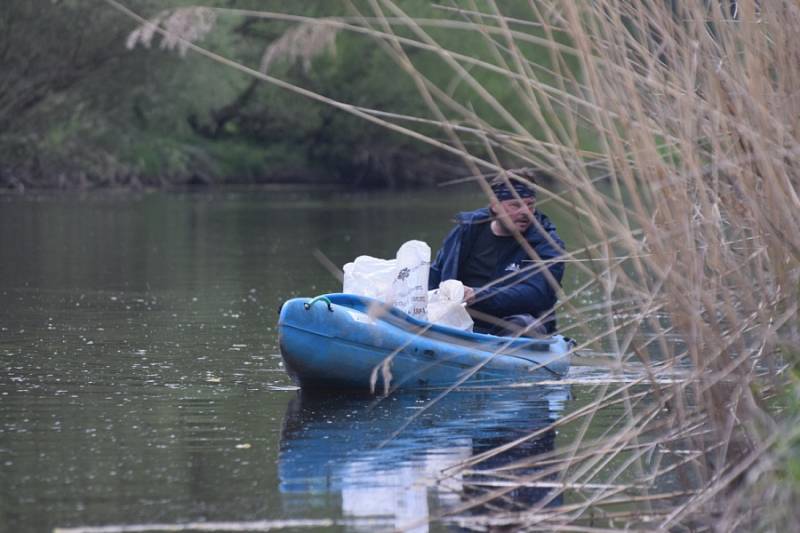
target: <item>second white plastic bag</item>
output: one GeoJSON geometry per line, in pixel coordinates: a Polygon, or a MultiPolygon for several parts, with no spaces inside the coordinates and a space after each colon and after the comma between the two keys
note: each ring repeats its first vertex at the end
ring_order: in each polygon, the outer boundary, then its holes
{"type": "Polygon", "coordinates": [[[440,284],[439,288],[429,292],[428,309],[428,320],[434,323],[452,327],[466,331],[472,331],[474,323],[463,304],[464,294],[464,285],[459,280],[446,280],[440,284]]]}

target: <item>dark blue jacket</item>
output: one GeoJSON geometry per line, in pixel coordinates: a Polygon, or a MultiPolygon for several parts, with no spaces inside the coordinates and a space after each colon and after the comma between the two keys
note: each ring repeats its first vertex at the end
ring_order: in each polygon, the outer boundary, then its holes
{"type": "MultiPolygon", "coordinates": [[[[484,313],[501,318],[516,314],[531,314],[535,317],[543,317],[552,309],[557,300],[556,293],[541,270],[545,267],[531,258],[521,246],[514,246],[504,256],[499,258],[491,281],[508,276],[508,278],[478,293],[475,302],[470,307],[484,313]]],[[[459,270],[463,261],[468,255],[477,234],[477,224],[486,222],[493,216],[488,208],[457,214],[457,225],[446,237],[430,268],[429,289],[438,288],[441,281],[458,278],[459,270]]],[[[546,216],[536,210],[535,218],[557,246],[553,246],[539,231],[533,223],[523,235],[541,260],[550,260],[560,257],[565,253],[564,243],[557,234],[555,227],[546,216]]],[[[560,285],[564,272],[564,262],[553,262],[545,266],[560,285]]],[[[554,320],[547,329],[555,329],[554,320]]]]}

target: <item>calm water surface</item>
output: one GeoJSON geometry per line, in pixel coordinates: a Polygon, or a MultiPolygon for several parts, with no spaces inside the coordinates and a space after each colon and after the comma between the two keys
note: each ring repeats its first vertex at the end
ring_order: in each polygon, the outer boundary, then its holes
{"type": "MultiPolygon", "coordinates": [[[[400,527],[420,531],[443,529],[423,522],[443,509],[454,509],[472,494],[459,474],[435,484],[431,479],[454,464],[539,428],[592,399],[590,385],[548,387],[519,392],[460,392],[424,411],[430,395],[402,395],[377,402],[351,397],[312,397],[296,391],[281,365],[275,330],[278,306],[288,298],[338,291],[340,282],[312,255],[318,249],[338,266],[361,254],[390,257],[403,242],[413,238],[430,242],[435,253],[456,211],[482,205],[480,194],[444,192],[359,196],[336,192],[252,191],[25,197],[0,197],[0,531],[21,531],[202,522],[252,522],[263,527],[280,522],[319,529],[365,531],[400,527]]],[[[549,432],[485,464],[486,468],[570,444],[570,431],[549,432]]],[[[546,489],[517,490],[509,506],[548,497],[546,489]]],[[[577,240],[560,212],[545,208],[568,243],[577,240]]],[[[566,288],[578,285],[568,270],[566,288]]],[[[593,376],[591,369],[575,369],[580,375],[593,376]]],[[[594,423],[601,428],[609,422],[599,416],[594,423]]],[[[615,421],[619,412],[604,415],[615,421]]]]}

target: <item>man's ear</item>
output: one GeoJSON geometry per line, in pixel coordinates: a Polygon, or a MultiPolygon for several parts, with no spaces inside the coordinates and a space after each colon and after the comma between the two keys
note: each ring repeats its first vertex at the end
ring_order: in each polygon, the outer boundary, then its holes
{"type": "Polygon", "coordinates": [[[495,217],[498,215],[497,208],[498,203],[496,200],[492,200],[489,205],[489,210],[493,217],[495,217]]]}

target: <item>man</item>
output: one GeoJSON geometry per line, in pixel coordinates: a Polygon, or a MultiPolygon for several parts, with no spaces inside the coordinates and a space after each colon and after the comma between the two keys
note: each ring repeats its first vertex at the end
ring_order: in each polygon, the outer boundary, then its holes
{"type": "Polygon", "coordinates": [[[564,244],[550,220],[535,209],[536,194],[532,187],[537,171],[527,168],[508,171],[494,178],[491,183],[494,198],[488,207],[457,215],[458,224],[447,236],[430,269],[429,288],[437,288],[442,280],[457,279],[465,285],[465,299],[475,321],[475,331],[500,335],[529,334],[553,334],[557,327],[552,309],[557,299],[554,283],[561,284],[565,265],[557,259],[564,254],[564,244]]]}

